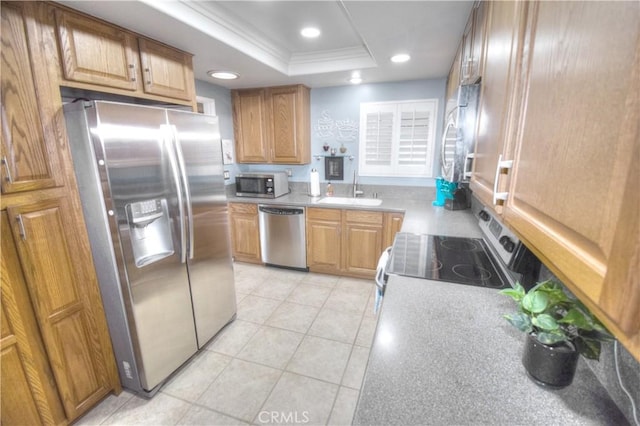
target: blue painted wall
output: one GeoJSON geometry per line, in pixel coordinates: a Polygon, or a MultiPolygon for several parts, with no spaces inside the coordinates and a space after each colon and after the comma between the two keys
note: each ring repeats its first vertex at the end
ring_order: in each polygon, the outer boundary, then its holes
{"type": "MultiPolygon", "coordinates": [[[[365,102],[399,101],[432,98],[438,99],[438,116],[436,132],[436,152],[438,152],[442,131],[446,83],[444,79],[420,80],[386,83],[354,85],[311,89],[311,155],[326,155],[322,148],[325,141],[319,134],[318,124],[325,110],[333,120],[350,120],[359,125],[359,115],[360,103],[365,102]]],[[[196,91],[198,95],[216,99],[216,113],[220,118],[222,138],[233,138],[233,130],[230,94],[230,90],[202,81],[196,80],[196,91]]],[[[311,164],[299,166],[291,165],[256,165],[236,164],[225,167],[234,177],[238,172],[259,171],[280,171],[290,169],[292,173],[291,181],[304,182],[309,181],[309,174],[312,168],[317,168],[324,183],[324,161],[312,158],[311,164]]],[[[358,177],[359,182],[365,184],[416,186],[434,186],[434,178],[358,177]]],[[[350,182],[358,165],[358,137],[354,141],[343,143],[347,150],[345,156],[354,155],[353,162],[345,158],[344,182],[350,182]]],[[[338,140],[329,138],[328,142],[331,147],[339,149],[341,144],[338,140]]],[[[439,173],[439,163],[434,168],[434,177],[439,173]]]]}

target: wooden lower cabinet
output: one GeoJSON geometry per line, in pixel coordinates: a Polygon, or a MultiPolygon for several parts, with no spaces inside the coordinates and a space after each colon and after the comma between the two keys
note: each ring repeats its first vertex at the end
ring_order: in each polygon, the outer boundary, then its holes
{"type": "Polygon", "coordinates": [[[232,253],[234,260],[239,261],[253,263],[262,263],[260,245],[260,238],[258,216],[257,204],[249,203],[229,203],[229,218],[232,246],[232,253]]]}
{"type": "Polygon", "coordinates": [[[0,352],[1,376],[0,388],[1,408],[1,421],[3,425],[66,424],[66,418],[35,318],[25,280],[21,270],[19,257],[12,239],[7,213],[3,211],[1,216],[2,250],[1,291],[2,289],[0,352]]]}
{"type": "Polygon", "coordinates": [[[400,232],[403,223],[404,213],[385,213],[384,218],[383,227],[384,225],[383,236],[383,244],[382,246],[383,250],[393,245],[396,233],[400,232]]]}
{"type": "Polygon", "coordinates": [[[345,210],[343,213],[343,227],[344,231],[342,244],[343,270],[347,275],[370,277],[374,276],[379,256],[383,250],[382,243],[384,214],[381,212],[361,211],[355,210],[345,210]]]}
{"type": "MultiPolygon", "coordinates": [[[[87,248],[74,230],[80,221],[70,200],[65,194],[59,197],[8,206],[3,221],[3,268],[5,268],[5,244],[14,246],[18,261],[11,268],[13,276],[17,276],[19,266],[29,295],[34,316],[44,345],[59,397],[68,421],[72,421],[87,411],[115,388],[120,389],[100,296],[95,276],[90,269],[92,265],[78,260],[80,253],[86,253],[87,248]]],[[[3,404],[2,419],[5,424],[5,392],[2,392],[3,404]]],[[[56,411],[52,410],[52,418],[57,424],[56,411]]],[[[19,281],[12,281],[11,287],[19,285],[19,281]]],[[[10,405],[16,409],[14,400],[10,405]]],[[[5,347],[3,338],[3,359],[5,347]]]]}
{"type": "Polygon", "coordinates": [[[365,278],[372,278],[375,274],[378,259],[381,253],[387,246],[392,244],[395,234],[401,227],[403,215],[399,213],[389,213],[377,211],[328,209],[320,208],[307,208],[307,265],[312,272],[317,272],[365,278]]]}
{"type": "Polygon", "coordinates": [[[332,274],[338,274],[342,269],[342,260],[341,253],[342,241],[341,237],[342,231],[341,210],[335,209],[307,208],[306,230],[307,248],[307,265],[311,271],[332,274]]]}

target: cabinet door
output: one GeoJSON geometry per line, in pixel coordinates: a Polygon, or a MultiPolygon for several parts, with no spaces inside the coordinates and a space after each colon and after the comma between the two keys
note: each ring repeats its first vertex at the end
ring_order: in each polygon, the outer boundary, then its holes
{"type": "Polygon", "coordinates": [[[504,210],[505,221],[533,248],[537,255],[590,307],[594,309],[640,360],[640,286],[638,279],[638,256],[640,251],[639,214],[639,157],[638,128],[640,121],[640,65],[639,26],[640,2],[535,2],[530,4],[527,33],[527,47],[524,103],[518,136],[518,144],[509,194],[504,210]]]}
{"type": "Polygon", "coordinates": [[[147,39],[139,38],[138,42],[143,76],[143,88],[146,93],[190,101],[195,98],[194,78],[192,68],[192,59],[191,55],[147,39]]]}
{"type": "Polygon", "coordinates": [[[31,204],[9,207],[7,211],[13,238],[18,250],[19,258],[39,326],[57,384],[58,389],[68,419],[72,420],[88,410],[111,390],[108,377],[106,356],[111,356],[111,346],[106,347],[106,328],[95,325],[99,321],[104,326],[105,322],[95,279],[83,269],[87,267],[84,263],[76,261],[76,254],[84,252],[89,248],[80,244],[73,229],[78,222],[68,198],[59,198],[41,201],[31,204]]]}
{"type": "Polygon", "coordinates": [[[233,111],[233,116],[237,161],[240,163],[266,163],[269,161],[268,143],[267,137],[268,133],[267,123],[268,115],[265,110],[266,106],[265,93],[265,89],[250,89],[252,90],[232,91],[233,111]]]}
{"type": "Polygon", "coordinates": [[[456,107],[457,101],[456,97],[458,88],[460,84],[461,73],[460,75],[461,68],[462,48],[462,44],[460,44],[457,51],[449,72],[447,82],[445,100],[446,101],[444,118],[446,123],[447,117],[452,110],[456,107]]]}
{"type": "Polygon", "coordinates": [[[347,274],[370,278],[375,275],[378,260],[382,251],[383,223],[383,213],[377,212],[350,210],[344,210],[344,216],[343,251],[343,268],[347,274]]]}
{"type": "Polygon", "coordinates": [[[232,243],[232,253],[235,260],[254,263],[262,263],[261,256],[257,205],[246,203],[229,203],[230,226],[232,243]]]}
{"type": "Polygon", "coordinates": [[[134,91],[138,89],[138,66],[136,40],[135,36],[121,29],[90,18],[56,8],[56,17],[59,43],[61,52],[62,67],[65,79],[80,82],[134,91]]]}
{"type": "Polygon", "coordinates": [[[1,184],[2,194],[61,186],[63,182],[58,155],[56,151],[59,134],[55,126],[54,111],[46,106],[52,104],[51,82],[48,75],[44,56],[41,51],[42,47],[40,20],[46,19],[43,4],[28,2],[21,3],[3,2],[0,10],[2,18],[1,28],[2,48],[0,77],[2,105],[0,121],[2,146],[1,159],[1,184]]]}
{"type": "Polygon", "coordinates": [[[404,214],[402,213],[384,213],[384,224],[383,241],[382,248],[383,250],[393,245],[396,233],[400,232],[402,226],[404,214]]]}
{"type": "Polygon", "coordinates": [[[334,209],[327,209],[307,208],[307,215],[306,233],[307,243],[307,264],[310,270],[316,272],[321,272],[333,274],[340,274],[342,268],[341,261],[342,244],[341,235],[341,211],[334,209]]]}
{"type": "MultiPolygon", "coordinates": [[[[511,160],[513,156],[512,145],[508,144],[508,125],[515,122],[515,110],[516,98],[514,94],[518,71],[518,67],[525,21],[525,4],[521,2],[503,2],[493,1],[488,6],[486,26],[486,41],[482,75],[482,91],[480,100],[473,173],[470,186],[475,196],[486,206],[493,206],[493,196],[496,171],[500,155],[506,160],[511,160]]],[[[503,175],[499,180],[498,192],[507,191],[508,177],[503,175]]],[[[501,212],[500,205],[493,208],[501,212]]]]}
{"type": "Polygon", "coordinates": [[[272,147],[271,162],[276,163],[293,164],[308,163],[310,159],[309,98],[309,89],[303,86],[290,86],[286,87],[276,87],[268,89],[267,97],[270,115],[271,135],[270,139],[272,147]]]}
{"type": "Polygon", "coordinates": [[[0,344],[0,360],[2,380],[0,384],[1,412],[1,421],[3,425],[61,424],[65,422],[64,411],[57,392],[55,383],[39,333],[16,250],[12,238],[6,212],[2,212],[1,220],[2,244],[2,263],[1,280],[2,300],[0,324],[1,333],[0,344]]]}

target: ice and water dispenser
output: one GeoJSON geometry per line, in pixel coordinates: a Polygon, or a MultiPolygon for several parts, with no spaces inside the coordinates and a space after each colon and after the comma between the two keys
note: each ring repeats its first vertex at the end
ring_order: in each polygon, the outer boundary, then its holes
{"type": "Polygon", "coordinates": [[[173,254],[174,249],[168,211],[168,207],[166,199],[152,199],[128,204],[126,207],[135,264],[139,268],[160,260],[173,254]]]}

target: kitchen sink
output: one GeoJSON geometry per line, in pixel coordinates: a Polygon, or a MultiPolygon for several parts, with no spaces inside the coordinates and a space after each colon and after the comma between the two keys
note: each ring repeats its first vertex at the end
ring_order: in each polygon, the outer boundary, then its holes
{"type": "Polygon", "coordinates": [[[316,202],[319,204],[334,204],[338,205],[361,206],[378,206],[382,204],[382,199],[366,198],[359,198],[337,197],[325,197],[316,202]]]}

